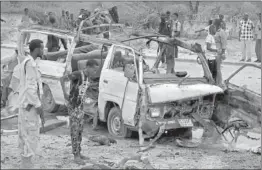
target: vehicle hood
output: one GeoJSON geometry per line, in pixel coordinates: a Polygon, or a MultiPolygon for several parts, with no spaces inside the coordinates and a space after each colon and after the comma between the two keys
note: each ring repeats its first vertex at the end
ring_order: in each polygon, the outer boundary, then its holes
{"type": "Polygon", "coordinates": [[[161,103],[175,101],[182,100],[204,96],[219,93],[223,93],[223,89],[217,86],[208,84],[199,84],[183,85],[179,86],[176,84],[155,84],[153,85],[148,85],[147,88],[148,89],[148,93],[151,103],[161,103]]]}

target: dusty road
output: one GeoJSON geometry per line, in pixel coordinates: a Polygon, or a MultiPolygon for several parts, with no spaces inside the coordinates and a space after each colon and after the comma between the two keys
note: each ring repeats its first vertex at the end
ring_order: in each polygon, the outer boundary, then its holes
{"type": "MultiPolygon", "coordinates": [[[[226,152],[223,142],[217,139],[217,142],[207,141],[205,142],[197,148],[181,148],[176,146],[174,141],[164,137],[158,141],[157,148],[152,149],[145,153],[145,155],[149,160],[152,166],[157,169],[168,169],[175,168],[192,169],[190,168],[199,169],[207,168],[214,169],[226,168],[239,169],[256,169],[260,168],[260,156],[246,151],[230,152],[226,152]]],[[[72,162],[72,158],[70,142],[69,129],[65,126],[61,127],[41,135],[40,151],[38,156],[36,157],[37,167],[42,169],[49,168],[79,168],[84,167],[76,165],[72,162]]],[[[117,140],[117,143],[110,146],[96,146],[93,142],[88,140],[88,136],[97,134],[108,135],[106,127],[103,123],[97,131],[92,131],[88,124],[86,125],[84,131],[82,146],[83,153],[90,157],[92,160],[108,166],[114,168],[116,164],[124,158],[131,155],[135,155],[138,150],[138,144],[137,133],[130,139],[117,140]]],[[[2,136],[1,141],[1,168],[5,169],[18,168],[20,159],[17,147],[17,135],[11,136],[2,136]]],[[[254,89],[261,91],[260,88],[261,77],[260,72],[254,73],[253,68],[235,80],[238,83],[245,83],[249,82],[254,89]],[[242,77],[249,77],[251,81],[247,81],[242,77]]],[[[193,63],[188,63],[176,62],[176,71],[187,71],[192,77],[201,75],[200,67],[201,66],[193,63]]],[[[239,68],[239,66],[223,66],[223,75],[225,79],[235,70],[239,68]]],[[[134,161],[130,161],[125,165],[133,165],[139,168],[146,168],[145,164],[134,161]]],[[[12,127],[8,128],[17,128],[15,126],[16,120],[11,121],[12,127]]],[[[55,118],[55,115],[48,114],[48,118],[51,119],[55,118]]],[[[65,115],[65,111],[62,109],[58,115],[65,115]]],[[[250,144],[254,146],[261,142],[257,141],[250,144]]],[[[149,65],[153,64],[153,60],[147,60],[149,65]]],[[[195,138],[199,137],[199,133],[194,133],[195,138]]],[[[1,124],[2,127],[6,126],[8,124],[1,124]]]]}
{"type": "MultiPolygon", "coordinates": [[[[238,169],[258,169],[260,164],[260,156],[246,151],[232,152],[226,152],[225,148],[222,145],[221,141],[214,142],[210,141],[205,142],[197,148],[181,148],[176,146],[174,141],[164,137],[159,140],[156,148],[150,150],[144,154],[149,160],[152,166],[157,169],[174,169],[178,168],[189,169],[204,169],[208,168],[213,169],[227,168],[238,169]]],[[[36,158],[36,168],[46,169],[47,168],[69,168],[78,169],[84,166],[79,166],[72,162],[71,146],[69,130],[66,126],[64,126],[41,135],[40,150],[39,154],[36,158]]],[[[83,153],[91,158],[91,160],[108,166],[114,168],[115,165],[125,157],[135,155],[138,150],[137,145],[138,145],[137,134],[134,134],[131,139],[127,139],[117,140],[117,143],[110,146],[95,146],[96,144],[88,140],[89,135],[98,135],[96,134],[108,135],[105,125],[102,124],[97,131],[92,131],[89,125],[85,125],[82,144],[83,153]]],[[[1,168],[6,169],[18,168],[19,162],[19,158],[17,146],[17,135],[11,136],[2,136],[1,141],[1,168]]],[[[145,164],[134,161],[130,161],[125,165],[132,165],[141,168],[145,168],[145,164]]],[[[197,133],[193,133],[193,137],[198,139],[197,133]]]]}

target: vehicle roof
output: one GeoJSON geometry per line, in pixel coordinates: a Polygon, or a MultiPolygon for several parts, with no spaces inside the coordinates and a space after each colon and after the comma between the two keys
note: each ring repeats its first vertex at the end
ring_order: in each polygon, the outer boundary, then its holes
{"type": "MultiPolygon", "coordinates": [[[[77,34],[78,33],[67,30],[60,29],[52,27],[38,25],[34,25],[28,28],[24,28],[20,30],[22,31],[37,32],[45,34],[49,34],[49,33],[57,35],[61,37],[69,36],[72,37],[76,37],[77,34]]],[[[83,34],[81,32],[80,37],[80,41],[85,42],[87,42],[97,44],[105,44],[109,46],[114,45],[120,45],[132,48],[136,51],[135,52],[139,54],[139,52],[137,51],[132,47],[120,41],[114,40],[110,40],[102,38],[98,38],[91,35],[83,34]]]]}
{"type": "Polygon", "coordinates": [[[20,30],[23,31],[29,31],[38,32],[49,33],[53,33],[62,35],[66,35],[73,36],[74,34],[74,33],[68,30],[65,30],[52,27],[38,25],[34,25],[28,28],[24,28],[20,30]]]}
{"type": "MultiPolygon", "coordinates": [[[[60,29],[52,27],[42,26],[38,25],[34,25],[28,28],[24,28],[20,30],[23,31],[29,31],[42,33],[46,34],[50,33],[53,34],[57,34],[61,36],[68,36],[75,37],[77,34],[74,32],[67,30],[60,29]]],[[[99,38],[84,34],[81,33],[80,36],[80,40],[84,42],[102,43],[108,44],[113,45],[111,44],[123,45],[127,46],[127,45],[118,41],[114,40],[110,40],[102,38],[99,38]]]]}

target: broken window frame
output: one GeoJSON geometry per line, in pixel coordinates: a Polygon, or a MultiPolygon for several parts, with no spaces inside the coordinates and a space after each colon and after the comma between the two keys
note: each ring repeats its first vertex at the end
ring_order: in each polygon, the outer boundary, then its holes
{"type": "MultiPolygon", "coordinates": [[[[230,82],[231,79],[235,76],[242,70],[247,67],[254,67],[260,69],[261,69],[261,67],[257,65],[253,64],[246,64],[242,66],[235,71],[224,81],[227,86],[230,85],[234,86],[238,88],[244,88],[242,87],[241,87],[235,84],[231,83],[230,82]]],[[[256,93],[258,92],[253,91],[250,89],[245,89],[252,92],[253,93],[257,94],[261,96],[261,94],[256,93]]]]}

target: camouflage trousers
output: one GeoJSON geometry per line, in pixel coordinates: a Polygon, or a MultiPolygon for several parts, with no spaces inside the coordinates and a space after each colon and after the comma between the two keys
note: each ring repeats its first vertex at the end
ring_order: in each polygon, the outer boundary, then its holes
{"type": "Polygon", "coordinates": [[[71,136],[72,152],[74,156],[80,156],[81,148],[82,136],[84,121],[84,114],[83,109],[79,108],[81,107],[71,108],[73,107],[69,108],[68,112],[69,110],[70,122],[70,132],[71,136]]]}

